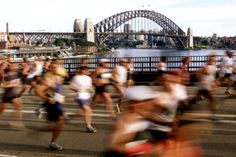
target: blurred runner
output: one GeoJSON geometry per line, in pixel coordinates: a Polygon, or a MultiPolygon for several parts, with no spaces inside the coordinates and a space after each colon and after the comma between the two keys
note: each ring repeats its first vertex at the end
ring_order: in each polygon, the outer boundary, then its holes
{"type": "Polygon", "coordinates": [[[233,67],[234,63],[233,58],[233,52],[231,51],[226,51],[225,54],[226,52],[226,56],[222,59],[220,68],[220,72],[221,74],[219,75],[223,75],[223,84],[227,84],[225,85],[227,86],[225,92],[227,94],[231,94],[231,92],[229,91],[231,84],[230,78],[233,71],[233,67]]]}
{"type": "Polygon", "coordinates": [[[212,56],[209,56],[207,64],[201,68],[198,74],[198,79],[199,81],[198,86],[198,90],[196,96],[189,102],[193,103],[197,103],[195,102],[201,99],[201,97],[205,98],[209,100],[208,106],[210,110],[211,114],[210,118],[215,119],[215,116],[214,116],[216,109],[216,103],[214,100],[212,93],[212,91],[216,89],[218,85],[216,78],[217,67],[216,64],[216,56],[214,55],[210,55],[212,56]]]}
{"type": "Polygon", "coordinates": [[[110,84],[110,80],[112,76],[112,74],[108,68],[109,62],[109,60],[107,59],[100,59],[99,65],[97,69],[96,69],[94,74],[93,75],[93,82],[95,86],[95,93],[93,97],[93,105],[95,105],[99,98],[100,97],[104,100],[106,105],[106,109],[111,116],[115,116],[113,108],[113,102],[111,97],[108,91],[107,90],[107,85],[110,84]]]}
{"type": "Polygon", "coordinates": [[[78,67],[76,74],[72,79],[70,83],[70,88],[76,92],[76,100],[81,108],[82,108],[82,114],[79,109],[77,116],[83,115],[85,119],[86,127],[87,131],[92,133],[96,132],[96,129],[91,125],[92,117],[92,110],[90,106],[91,102],[90,101],[91,97],[90,93],[93,89],[92,84],[92,79],[88,76],[87,75],[88,71],[87,67],[83,66],[82,65],[79,69],[78,67]]]}
{"type": "MultiPolygon", "coordinates": [[[[181,132],[186,129],[178,129],[177,133],[176,126],[175,115],[179,100],[187,98],[185,94],[176,94],[173,88],[176,88],[175,84],[179,84],[181,80],[173,74],[165,76],[165,86],[163,92],[157,92],[153,90],[149,87],[143,86],[135,86],[127,89],[125,93],[126,107],[127,110],[119,117],[116,123],[115,129],[111,137],[109,150],[105,154],[106,157],[113,156],[119,157],[134,156],[148,156],[157,157],[161,156],[170,157],[201,157],[201,149],[193,144],[190,139],[183,138],[184,134],[186,138],[187,136],[185,131],[183,135],[181,132]],[[138,142],[134,140],[138,134],[143,132],[147,130],[150,134],[150,139],[146,138],[138,142]]],[[[190,131],[190,126],[187,130],[190,131]]]]}
{"type": "MultiPolygon", "coordinates": [[[[56,75],[51,73],[50,74],[48,73],[42,81],[36,86],[35,87],[35,93],[46,102],[42,106],[46,108],[47,115],[47,119],[50,123],[48,126],[35,128],[35,131],[47,131],[52,132],[52,137],[50,143],[47,147],[51,150],[61,150],[64,148],[55,143],[56,142],[64,126],[64,120],[62,103],[64,103],[64,97],[61,92],[62,92],[62,90],[60,84],[58,84],[58,80],[56,75]]],[[[36,133],[34,132],[34,134],[38,134],[36,133]]]]}
{"type": "Polygon", "coordinates": [[[126,66],[127,68],[127,83],[126,83],[128,88],[129,87],[130,87],[134,85],[133,75],[134,71],[134,65],[132,64],[134,64],[132,59],[130,58],[128,58],[128,61],[126,66]]]}
{"type": "Polygon", "coordinates": [[[2,82],[0,87],[5,89],[2,97],[2,101],[0,110],[0,114],[2,114],[4,110],[8,107],[8,104],[13,104],[15,107],[15,112],[13,112],[13,118],[10,124],[14,126],[21,127],[23,126],[22,121],[22,111],[21,113],[22,107],[22,101],[18,94],[17,89],[21,84],[20,79],[17,74],[18,74],[18,69],[17,64],[13,64],[13,62],[11,65],[10,63],[6,69],[4,69],[5,74],[3,75],[4,79],[4,82],[2,82]]]}
{"type": "Polygon", "coordinates": [[[113,83],[120,95],[119,94],[119,99],[117,105],[116,103],[117,112],[120,113],[120,103],[121,103],[124,92],[127,86],[126,87],[127,79],[128,72],[127,69],[127,60],[123,58],[120,58],[119,65],[116,66],[113,71],[111,81],[112,79],[113,83]]]}
{"type": "Polygon", "coordinates": [[[160,58],[160,62],[156,65],[157,71],[157,78],[150,84],[153,85],[157,85],[155,84],[161,85],[163,81],[163,77],[166,72],[167,72],[167,67],[166,58],[167,57],[163,56],[160,58]]]}

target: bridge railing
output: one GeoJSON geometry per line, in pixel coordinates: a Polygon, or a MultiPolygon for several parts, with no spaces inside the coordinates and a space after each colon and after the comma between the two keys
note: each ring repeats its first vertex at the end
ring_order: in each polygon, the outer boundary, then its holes
{"type": "MultiPolygon", "coordinates": [[[[133,60],[134,68],[134,72],[156,72],[157,70],[156,66],[160,61],[161,57],[157,56],[159,57],[128,57],[133,60]]],[[[191,73],[192,72],[199,70],[203,65],[205,65],[208,59],[208,56],[189,56],[190,58],[190,63],[188,69],[191,73]]],[[[182,62],[182,59],[186,56],[165,56],[167,64],[167,69],[168,71],[172,71],[177,69],[181,66],[182,62]]],[[[81,65],[81,58],[75,58],[71,59],[65,59],[64,62],[64,66],[68,71],[71,74],[75,72],[77,68],[81,65]]],[[[99,61],[99,58],[88,58],[89,61],[88,66],[91,71],[94,71],[98,65],[99,61]]],[[[110,62],[109,68],[112,69],[118,64],[119,64],[119,59],[121,58],[108,58],[110,62]]],[[[219,65],[221,60],[224,56],[217,55],[217,63],[215,64],[219,65]]],[[[236,56],[234,56],[234,60],[236,60],[236,56]]]]}

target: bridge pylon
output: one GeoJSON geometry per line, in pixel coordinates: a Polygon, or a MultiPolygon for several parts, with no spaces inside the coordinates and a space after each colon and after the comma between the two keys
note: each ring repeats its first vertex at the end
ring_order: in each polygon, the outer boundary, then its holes
{"type": "Polygon", "coordinates": [[[74,24],[73,32],[79,32],[80,33],[84,32],[84,29],[83,24],[81,19],[75,19],[74,24]]]}
{"type": "Polygon", "coordinates": [[[187,31],[187,48],[188,48],[192,49],[193,47],[193,32],[191,28],[189,27],[187,31]]]}
{"type": "Polygon", "coordinates": [[[86,41],[93,42],[94,43],[95,42],[94,27],[93,23],[91,18],[86,18],[84,24],[84,32],[86,33],[85,37],[86,41]]]}

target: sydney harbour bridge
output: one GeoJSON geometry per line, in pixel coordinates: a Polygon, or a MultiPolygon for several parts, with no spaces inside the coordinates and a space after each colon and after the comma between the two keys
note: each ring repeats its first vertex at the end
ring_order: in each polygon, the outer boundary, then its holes
{"type": "Polygon", "coordinates": [[[133,10],[131,11],[127,11],[116,14],[109,17],[94,25],[92,29],[87,29],[87,31],[82,31],[74,30],[74,32],[9,32],[9,35],[14,35],[17,39],[32,40],[39,40],[50,41],[54,40],[58,38],[65,38],[69,39],[78,38],[86,38],[87,35],[92,33],[94,37],[96,43],[101,43],[106,40],[108,36],[115,35],[119,35],[138,36],[138,35],[158,37],[170,37],[175,44],[177,48],[186,48],[190,47],[190,43],[193,39],[191,31],[187,34],[176,24],[170,19],[162,14],[159,13],[152,10],[133,10]],[[162,31],[155,31],[155,27],[159,26],[162,31]],[[126,25],[132,28],[124,29],[126,25]]]}

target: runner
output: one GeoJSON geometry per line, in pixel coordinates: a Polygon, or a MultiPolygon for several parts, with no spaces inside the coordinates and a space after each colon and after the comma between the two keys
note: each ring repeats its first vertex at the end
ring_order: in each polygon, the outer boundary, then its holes
{"type": "Polygon", "coordinates": [[[5,89],[4,92],[2,99],[1,107],[0,109],[0,113],[1,115],[6,108],[7,108],[9,103],[13,104],[15,107],[15,112],[13,112],[13,118],[9,125],[12,125],[17,127],[21,127],[23,126],[22,121],[22,111],[21,113],[22,107],[22,101],[18,94],[16,90],[21,84],[20,82],[20,78],[17,76],[18,72],[18,69],[17,64],[9,64],[9,66],[3,71],[5,71],[4,78],[4,82],[2,82],[1,87],[5,89]]]}
{"type": "Polygon", "coordinates": [[[198,79],[199,81],[198,86],[198,90],[196,96],[189,102],[194,103],[203,97],[206,98],[209,100],[208,106],[210,110],[211,114],[212,115],[208,118],[215,119],[214,113],[215,115],[216,105],[214,99],[212,95],[212,91],[218,86],[217,83],[215,76],[216,77],[217,68],[216,63],[216,59],[215,55],[210,55],[207,63],[205,66],[201,68],[198,74],[198,79]]]}
{"type": "MultiPolygon", "coordinates": [[[[19,96],[23,95],[23,94],[30,85],[31,87],[31,82],[32,82],[35,76],[34,72],[35,70],[35,63],[31,60],[27,59],[29,58],[24,58],[23,61],[24,61],[23,66],[23,68],[21,76],[22,76],[21,80],[23,85],[22,84],[21,92],[20,90],[19,96]]],[[[28,91],[29,95],[31,95],[30,91],[29,93],[28,91]]]]}
{"type": "Polygon", "coordinates": [[[139,154],[149,156],[156,156],[175,155],[185,157],[193,157],[200,156],[200,152],[198,148],[192,145],[190,141],[182,138],[182,134],[179,132],[175,132],[176,125],[175,120],[176,114],[176,110],[178,106],[178,101],[186,98],[186,94],[180,87],[177,94],[177,84],[181,84],[181,78],[176,74],[165,75],[164,82],[164,92],[158,92],[153,90],[149,87],[143,86],[136,86],[126,89],[124,100],[125,99],[127,104],[125,105],[127,110],[119,117],[116,123],[115,129],[111,137],[109,150],[105,154],[106,157],[113,156],[122,157],[131,156],[135,156],[139,154]],[[141,132],[147,130],[151,136],[151,141],[147,141],[148,139],[143,140],[138,142],[134,141],[135,137],[141,132]],[[172,142],[172,146],[168,145],[172,142]],[[175,134],[175,137],[171,136],[175,134]]]}
{"type": "Polygon", "coordinates": [[[84,66],[83,66],[78,69],[77,70],[76,74],[72,79],[70,83],[70,85],[71,89],[78,93],[76,95],[76,100],[81,108],[82,108],[82,114],[79,110],[77,116],[84,115],[86,126],[87,131],[92,133],[96,132],[96,129],[91,125],[92,117],[92,110],[90,107],[90,100],[91,96],[90,93],[93,89],[92,84],[92,79],[88,76],[87,75],[88,68],[84,66]]]}
{"type": "Polygon", "coordinates": [[[44,105],[42,105],[46,108],[47,114],[47,119],[50,123],[51,122],[48,126],[39,128],[36,128],[35,131],[47,131],[52,132],[52,136],[49,146],[48,144],[48,149],[53,150],[61,150],[64,148],[55,143],[56,142],[64,126],[64,121],[62,105],[60,104],[64,103],[64,97],[61,92],[61,87],[58,83],[56,76],[57,75],[51,74],[47,74],[41,83],[43,83],[36,86],[35,91],[36,95],[37,95],[45,101],[44,105]]]}
{"type": "Polygon", "coordinates": [[[43,56],[39,56],[34,63],[35,63],[35,67],[33,71],[32,77],[34,78],[32,79],[30,84],[31,86],[28,92],[31,96],[32,94],[31,92],[33,88],[32,86],[32,82],[36,80],[35,79],[38,77],[41,77],[43,72],[44,64],[44,58],[43,56]]]}
{"type": "Polygon", "coordinates": [[[126,66],[127,60],[123,58],[121,58],[119,62],[119,65],[116,66],[112,74],[112,81],[114,81],[114,84],[120,94],[123,95],[124,93],[127,80],[127,68],[126,66]]]}
{"type": "Polygon", "coordinates": [[[51,70],[52,59],[48,57],[45,62],[43,68],[43,73],[45,73],[51,70]]]}
{"type": "Polygon", "coordinates": [[[163,82],[163,75],[167,72],[167,68],[166,57],[163,56],[163,58],[162,56],[160,61],[156,66],[158,70],[158,79],[157,79],[159,84],[161,85],[163,82]]]}
{"type": "Polygon", "coordinates": [[[128,88],[129,87],[130,87],[134,85],[133,75],[134,71],[134,65],[132,64],[134,64],[132,59],[130,58],[129,57],[127,64],[126,68],[127,66],[127,83],[126,83],[128,88]]]}
{"type": "Polygon", "coordinates": [[[100,59],[99,67],[96,69],[94,74],[93,75],[93,82],[95,86],[95,93],[93,97],[93,105],[95,105],[99,97],[103,98],[106,104],[106,109],[108,112],[112,117],[115,116],[113,108],[113,103],[111,97],[106,88],[109,83],[110,83],[110,78],[111,80],[112,75],[109,69],[108,70],[109,60],[107,59],[100,59]]]}
{"type": "MultiPolygon", "coordinates": [[[[119,65],[116,66],[113,71],[111,81],[112,79],[113,83],[120,95],[119,96],[118,102],[119,103],[115,104],[117,109],[117,113],[120,113],[121,111],[120,105],[122,101],[123,95],[127,86],[127,78],[128,74],[127,65],[127,60],[123,58],[121,58],[119,62],[119,65]]],[[[130,73],[129,75],[131,75],[130,73]]]]}
{"type": "MultiPolygon", "coordinates": [[[[50,65],[50,67],[44,75],[45,76],[49,76],[47,75],[51,76],[51,75],[55,76],[55,77],[57,81],[57,84],[61,90],[62,88],[62,84],[63,86],[64,81],[68,76],[68,74],[65,68],[63,67],[62,66],[63,61],[62,60],[58,58],[59,59],[54,60],[50,65]]],[[[41,119],[43,114],[42,113],[43,109],[44,111],[45,106],[43,105],[42,104],[39,108],[35,109],[36,115],[37,115],[39,119],[41,119]]],[[[64,117],[66,120],[69,119],[68,115],[66,115],[63,111],[64,117]]],[[[35,83],[35,81],[32,82],[32,86],[34,89],[35,83]]]]}
{"type": "Polygon", "coordinates": [[[225,51],[226,55],[222,60],[220,68],[221,68],[220,71],[221,75],[223,75],[223,83],[226,84],[227,87],[226,88],[225,93],[227,94],[231,94],[231,92],[229,91],[231,84],[230,77],[232,73],[233,69],[234,62],[233,61],[233,52],[231,51],[226,51],[226,53],[225,51]]]}

